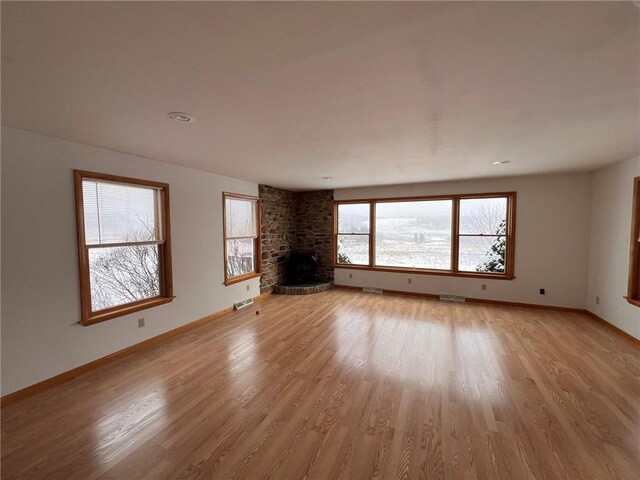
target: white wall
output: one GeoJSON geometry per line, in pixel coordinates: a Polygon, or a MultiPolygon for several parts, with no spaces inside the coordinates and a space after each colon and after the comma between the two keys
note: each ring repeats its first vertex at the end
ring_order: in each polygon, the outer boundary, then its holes
{"type": "Polygon", "coordinates": [[[222,210],[222,190],[257,195],[259,187],[255,184],[23,131],[2,127],[2,245],[2,396],[230,306],[236,301],[259,294],[259,280],[255,279],[228,287],[223,285],[222,210]],[[174,295],[178,297],[171,303],[86,327],[80,325],[80,302],[77,257],[73,176],[73,168],[166,182],[170,184],[174,295]],[[139,317],[146,317],[146,327],[139,329],[136,322],[139,317]]]}
{"type": "Polygon", "coordinates": [[[640,156],[623,162],[619,162],[594,172],[592,179],[591,242],[589,254],[589,265],[587,309],[628,333],[640,339],[640,308],[630,304],[623,298],[627,293],[632,211],[633,178],[640,175],[640,156]],[[600,303],[596,304],[596,297],[600,298],[600,303]]]}
{"type": "Polygon", "coordinates": [[[335,280],[337,284],[360,286],[376,286],[388,289],[438,294],[460,294],[468,297],[576,308],[584,308],[586,295],[590,197],[590,173],[570,174],[516,177],[367,188],[343,189],[335,191],[335,200],[366,198],[517,191],[515,274],[515,280],[475,279],[443,276],[336,269],[335,280]],[[545,288],[546,296],[539,295],[539,288],[545,288]],[[486,290],[481,289],[482,284],[488,285],[486,290]],[[408,277],[412,278],[412,284],[408,284],[408,277]]]}

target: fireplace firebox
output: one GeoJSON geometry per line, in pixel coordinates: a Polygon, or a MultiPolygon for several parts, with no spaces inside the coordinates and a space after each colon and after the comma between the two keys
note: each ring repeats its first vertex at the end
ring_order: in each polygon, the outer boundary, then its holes
{"type": "Polygon", "coordinates": [[[286,283],[276,285],[273,292],[277,294],[296,295],[304,295],[324,292],[334,287],[333,282],[322,279],[318,271],[318,258],[316,252],[312,251],[294,251],[289,256],[287,263],[287,278],[286,283]]]}
{"type": "Polygon", "coordinates": [[[287,285],[299,285],[319,282],[318,267],[318,261],[316,253],[311,251],[295,251],[291,253],[287,262],[287,285]]]}

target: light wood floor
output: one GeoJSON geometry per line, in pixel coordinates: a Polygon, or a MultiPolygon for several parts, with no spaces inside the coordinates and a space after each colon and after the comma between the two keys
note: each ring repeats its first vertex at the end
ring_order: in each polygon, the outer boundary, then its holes
{"type": "Polygon", "coordinates": [[[2,414],[2,478],[223,479],[371,478],[540,479],[638,479],[640,450],[640,365],[637,347],[582,314],[441,302],[408,297],[372,295],[343,290],[302,297],[275,296],[252,309],[239,312],[3,409],[2,414]]]}

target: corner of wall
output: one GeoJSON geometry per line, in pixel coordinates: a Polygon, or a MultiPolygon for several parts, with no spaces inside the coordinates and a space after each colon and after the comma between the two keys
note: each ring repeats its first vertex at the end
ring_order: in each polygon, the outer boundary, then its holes
{"type": "Polygon", "coordinates": [[[262,276],[260,285],[262,293],[270,292],[278,283],[284,283],[286,276],[286,260],[293,250],[314,250],[318,256],[320,276],[326,280],[333,280],[332,245],[332,224],[333,190],[326,190],[307,192],[295,192],[265,185],[259,185],[259,194],[261,201],[261,218],[262,276]]]}
{"type": "Polygon", "coordinates": [[[607,165],[591,173],[589,242],[587,270],[587,292],[585,302],[585,309],[617,328],[636,338],[640,338],[640,310],[626,301],[629,261],[629,247],[632,213],[633,181],[634,177],[640,176],[640,157],[633,158],[607,165]]]}

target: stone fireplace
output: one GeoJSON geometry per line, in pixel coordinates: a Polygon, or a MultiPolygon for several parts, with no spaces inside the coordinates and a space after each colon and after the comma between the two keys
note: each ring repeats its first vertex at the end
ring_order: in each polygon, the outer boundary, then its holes
{"type": "MultiPolygon", "coordinates": [[[[276,289],[277,285],[293,287],[295,283],[308,285],[315,284],[314,290],[320,290],[319,284],[328,283],[331,288],[333,279],[332,246],[332,224],[333,190],[328,190],[309,192],[293,192],[260,184],[259,191],[261,202],[262,266],[261,293],[276,291],[289,294],[282,288],[276,289]],[[302,254],[314,256],[313,278],[300,279],[292,270],[295,261],[300,259],[302,254]]],[[[316,293],[316,291],[303,292],[297,287],[294,294],[309,293],[316,293]]]]}

